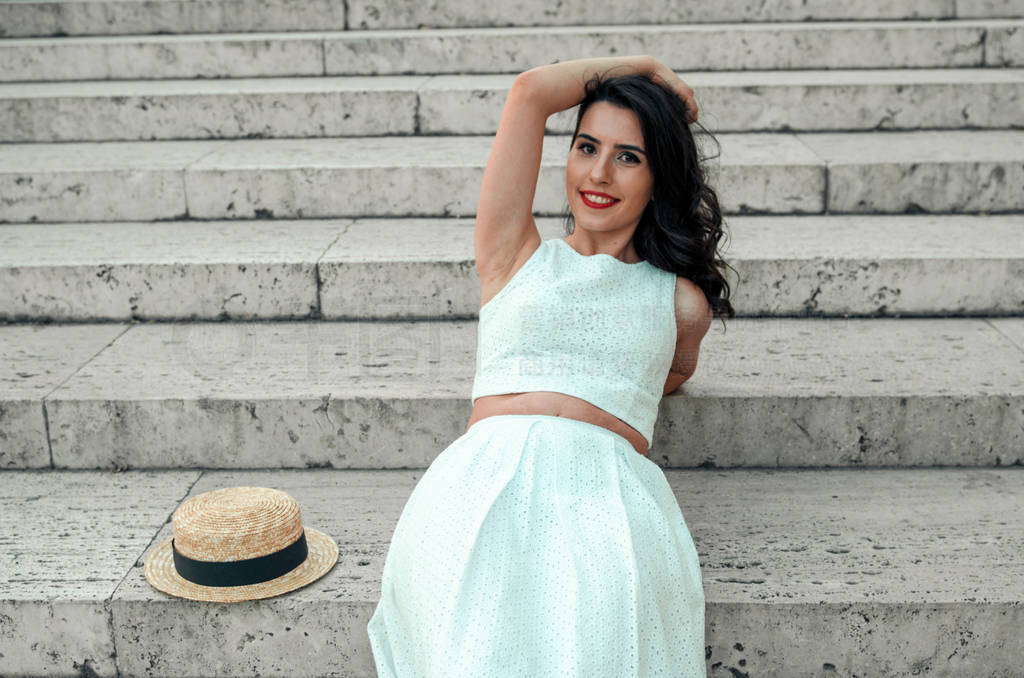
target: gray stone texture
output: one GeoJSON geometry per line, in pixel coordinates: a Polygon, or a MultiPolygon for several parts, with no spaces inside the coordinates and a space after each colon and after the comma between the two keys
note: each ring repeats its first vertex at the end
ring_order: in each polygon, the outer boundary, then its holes
{"type": "Polygon", "coordinates": [[[1024,5],[1021,4],[1021,0],[955,0],[956,16],[966,18],[992,16],[1018,16],[1024,13],[1024,5]]]}
{"type": "MultiPolygon", "coordinates": [[[[0,552],[5,590],[0,645],[8,672],[35,675],[243,675],[248,674],[374,676],[366,626],[380,593],[382,567],[396,522],[422,471],[317,471],[12,472],[0,474],[1,518],[9,547],[0,552]],[[304,524],[331,535],[339,545],[339,563],[321,579],[280,597],[228,605],[183,600],[150,587],[142,568],[152,548],[174,533],[170,517],[183,500],[207,491],[242,485],[270,487],[290,493],[300,504],[304,524]]],[[[709,676],[754,675],[939,675],[1014,676],[1022,650],[1019,628],[1024,577],[1023,470],[1014,469],[697,470],[665,472],[698,550],[704,578],[709,676]]]]}
{"type": "Polygon", "coordinates": [[[995,677],[1017,675],[1023,646],[1016,629],[1024,617],[1019,582],[1022,524],[1020,509],[1024,500],[1021,470],[880,470],[812,471],[761,471],[699,474],[667,472],[700,555],[708,603],[706,634],[709,676],[794,676],[798,675],[889,676],[935,675],[995,677]]]}
{"type": "MultiPolygon", "coordinates": [[[[203,218],[298,217],[358,215],[363,216],[449,216],[473,214],[479,191],[479,184],[492,139],[484,137],[447,138],[435,137],[366,137],[357,139],[309,139],[239,140],[228,143],[190,168],[185,177],[192,215],[203,218]]],[[[541,175],[545,185],[553,180],[555,160],[549,152],[546,158],[547,172],[541,175]]],[[[550,209],[551,196],[544,202],[542,187],[538,187],[537,207],[550,209]]]]}
{"type": "MultiPolygon", "coordinates": [[[[875,319],[798,319],[767,318],[729,321],[725,332],[716,320],[702,344],[700,361],[694,376],[662,401],[651,456],[664,466],[862,466],[1003,465],[1024,463],[1024,410],[1019,402],[1024,389],[1024,352],[985,320],[927,318],[875,319]]],[[[1001,321],[1016,326],[1024,319],[1008,318],[1001,321]]]]}
{"type": "MultiPolygon", "coordinates": [[[[1024,221],[1020,216],[984,217],[957,215],[856,215],[788,217],[735,215],[726,220],[727,239],[722,250],[735,271],[726,271],[739,315],[778,314],[851,315],[1016,313],[1024,309],[1024,221]]],[[[429,219],[419,220],[359,220],[328,250],[319,262],[322,317],[340,319],[477,317],[480,284],[473,255],[472,220],[429,219]]],[[[561,218],[537,219],[542,240],[566,235],[561,218]]]]}
{"type": "Polygon", "coordinates": [[[194,318],[225,319],[275,318],[279,319],[313,317],[319,314],[316,262],[322,253],[344,232],[350,221],[282,221],[180,222],[172,227],[144,223],[0,225],[0,279],[8,293],[0,299],[0,317],[9,320],[171,319],[194,318]]]}
{"type": "MultiPolygon", "coordinates": [[[[493,137],[468,137],[368,137],[357,139],[230,141],[188,168],[185,178],[191,215],[200,218],[367,216],[474,216],[481,180],[493,137]]],[[[824,183],[822,161],[790,135],[721,135],[722,166],[709,163],[709,174],[720,179],[722,208],[729,211],[820,212],[824,183]],[[737,205],[730,197],[741,194],[746,201],[737,205]]],[[[570,139],[563,137],[546,137],[533,209],[539,214],[559,214],[565,208],[564,163],[570,139]]]]}
{"type": "Polygon", "coordinates": [[[846,215],[793,217],[736,215],[726,219],[727,240],[722,248],[723,255],[737,270],[726,272],[733,291],[732,304],[743,314],[875,315],[1002,314],[1024,312],[1024,216],[910,215],[846,215]]]}
{"type": "Polygon", "coordinates": [[[993,25],[986,37],[986,58],[985,62],[987,66],[1010,67],[1024,65],[1024,24],[1019,23],[993,25]]]}
{"type": "MultiPolygon", "coordinates": [[[[473,221],[469,219],[376,219],[356,221],[324,254],[319,263],[321,306],[322,317],[330,319],[475,318],[481,303],[480,284],[473,248],[473,221]]],[[[556,236],[553,228],[546,228],[542,235],[545,239],[556,236]]],[[[554,226],[554,219],[542,219],[543,226],[554,226]]]]}
{"type": "MultiPolygon", "coordinates": [[[[481,178],[492,137],[467,137],[366,137],[360,138],[28,144],[10,144],[0,162],[0,188],[9,196],[0,207],[0,221],[107,221],[191,218],[208,219],[375,216],[472,216],[475,212],[481,178]]],[[[719,134],[714,145],[705,135],[697,135],[702,155],[721,154],[707,161],[707,177],[717,191],[724,213],[822,213],[827,162],[829,213],[974,212],[1018,211],[1024,184],[1024,130],[951,130],[883,133],[719,134]]],[[[568,136],[546,137],[534,208],[539,215],[558,215],[564,208],[564,165],[568,136]]]]}
{"type": "Polygon", "coordinates": [[[328,36],[324,42],[326,75],[410,73],[438,74],[517,73],[543,64],[597,54],[613,55],[650,54],[677,71],[784,70],[823,69],[957,68],[985,65],[986,31],[1020,30],[1022,19],[993,20],[866,22],[636,26],[569,26],[483,29],[454,29],[387,31],[349,31],[328,36]]]}
{"type": "Polygon", "coordinates": [[[0,650],[4,676],[118,676],[118,653],[114,643],[112,595],[141,553],[151,545],[153,536],[200,475],[193,471],[123,474],[90,472],[62,473],[0,473],[0,544],[0,650]]]}
{"type": "Polygon", "coordinates": [[[462,435],[469,418],[475,322],[387,322],[179,323],[135,326],[47,399],[54,464],[57,468],[190,467],[245,468],[282,467],[380,468],[394,466],[427,467],[441,444],[462,435]]]}
{"type": "MultiPolygon", "coordinates": [[[[926,128],[1001,128],[1024,127],[1020,112],[1024,102],[1024,71],[1012,69],[895,69],[859,71],[854,70],[692,73],[678,74],[695,90],[700,124],[715,133],[724,132],[922,129],[926,128]]],[[[493,134],[497,129],[506,97],[514,77],[510,75],[438,76],[419,89],[419,127],[423,134],[493,134]]],[[[548,120],[549,132],[572,134],[576,120],[576,108],[557,114],[548,120]]]]}
{"type": "MultiPolygon", "coordinates": [[[[480,183],[493,137],[470,137],[419,137],[414,140],[390,137],[326,140],[321,143],[303,140],[230,143],[194,165],[186,175],[190,205],[195,215],[236,217],[272,207],[271,202],[288,210],[300,202],[310,210],[297,216],[343,215],[366,216],[474,216],[480,183]],[[262,165],[282,168],[275,177],[266,170],[259,175],[243,171],[246,163],[262,158],[262,165]],[[330,167],[315,175],[304,168],[309,165],[330,167]],[[225,215],[225,196],[236,205],[225,215]],[[297,173],[288,166],[300,165],[305,170],[297,173]],[[211,205],[205,200],[209,195],[220,203],[211,205]],[[244,189],[256,180],[258,185],[244,189]]],[[[824,188],[822,162],[802,144],[786,135],[737,134],[718,137],[722,153],[721,165],[709,161],[708,173],[719,181],[722,209],[728,211],[821,212],[823,195],[814,193],[816,187],[824,188]],[[743,195],[748,201],[737,205],[730,196],[743,195]]],[[[570,140],[565,136],[546,137],[533,209],[539,214],[560,214],[565,207],[564,168],[570,140]]],[[[710,154],[712,145],[704,138],[698,141],[710,154]]]]}
{"type": "Polygon", "coordinates": [[[48,2],[0,2],[0,37],[69,35],[105,35],[163,33],[206,33],[271,31],[324,30],[342,30],[346,28],[345,3],[334,0],[263,0],[255,4],[246,0],[68,0],[48,2]]]}
{"type": "MultiPolygon", "coordinates": [[[[0,298],[0,319],[10,321],[126,319],[300,319],[305,317],[348,320],[476,318],[480,302],[480,283],[474,259],[472,219],[417,219],[303,220],[179,222],[172,228],[143,223],[0,225],[0,282],[9,295],[0,298]]],[[[735,270],[727,270],[733,303],[740,315],[784,315],[1003,314],[1024,311],[1024,222],[1020,216],[920,215],[734,216],[727,218],[723,254],[735,270]]],[[[538,227],[544,240],[567,235],[562,218],[539,218],[538,227]]]]}
{"type": "MultiPolygon", "coordinates": [[[[118,648],[118,665],[123,675],[194,675],[367,676],[375,675],[366,627],[380,593],[380,578],[391,530],[411,489],[409,480],[422,474],[408,471],[389,473],[370,471],[335,472],[323,468],[316,471],[205,472],[187,496],[222,488],[244,485],[275,488],[288,493],[299,503],[304,525],[321,530],[336,540],[340,556],[334,568],[319,580],[282,596],[249,602],[218,604],[191,602],[153,589],[144,576],[144,564],[152,546],[126,575],[113,598],[113,632],[118,648]],[[195,629],[213,629],[208,637],[196,637],[195,629]]],[[[169,520],[152,539],[154,547],[174,534],[169,520]]]]}
{"type": "Polygon", "coordinates": [[[417,89],[427,78],[398,76],[389,78],[298,78],[276,79],[169,81],[33,83],[0,84],[0,139],[11,142],[294,137],[322,137],[413,134],[416,126],[417,89]]]}
{"type": "Polygon", "coordinates": [[[1024,130],[1010,130],[999,132],[964,130],[901,132],[895,131],[869,135],[832,133],[800,134],[796,137],[827,162],[829,175],[827,205],[828,211],[837,213],[986,212],[1020,212],[1024,186],[1024,130]]]}
{"type": "Polygon", "coordinates": [[[96,325],[85,324],[63,327],[33,325],[23,326],[0,326],[0,435],[0,469],[49,467],[51,463],[44,398],[69,378],[97,353],[126,329],[123,325],[96,325]]]}
{"type": "MultiPolygon", "coordinates": [[[[476,322],[450,321],[219,323],[141,325],[131,328],[46,398],[53,462],[56,468],[164,467],[171,459],[176,466],[230,468],[287,467],[382,468],[427,466],[443,446],[465,432],[475,360],[476,322]]],[[[1024,350],[983,319],[812,319],[760,318],[714,322],[703,342],[696,375],[662,401],[650,457],[663,467],[1004,465],[1024,462],[1024,350]]],[[[1000,322],[1016,327],[1024,320],[1008,317],[1000,322]]]]}
{"type": "Polygon", "coordinates": [[[1024,324],[1013,318],[990,318],[988,321],[996,330],[1008,338],[1015,345],[1024,352],[1024,324]]]}
{"type": "Polygon", "coordinates": [[[282,33],[276,34],[137,36],[74,37],[50,39],[10,39],[0,42],[0,79],[6,82],[23,81],[193,78],[234,78],[279,76],[318,76],[324,74],[323,34],[282,33]]]}
{"type": "Polygon", "coordinates": [[[654,54],[670,67],[682,71],[933,68],[1021,65],[1022,19],[969,19],[952,22],[916,21],[871,21],[794,23],[626,26],[561,26],[485,29],[455,29],[313,33],[215,34],[8,39],[0,42],[0,78],[7,83],[17,81],[255,77],[329,75],[515,73],[546,63],[593,54],[654,54]]]}
{"type": "Polygon", "coordinates": [[[107,144],[79,143],[51,144],[6,144],[0,160],[0,222],[154,220],[186,217],[188,210],[181,170],[216,148],[220,141],[176,141],[172,142],[126,142],[107,144]]]}
{"type": "MultiPolygon", "coordinates": [[[[556,5],[538,2],[499,3],[480,5],[468,0],[433,0],[415,3],[388,3],[377,0],[349,0],[349,26],[354,29],[421,28],[524,25],[651,24],[683,24],[718,22],[769,22],[878,19],[953,18],[955,5],[954,0],[909,0],[896,4],[875,0],[843,5],[827,0],[780,0],[768,3],[745,0],[725,0],[712,4],[668,3],[645,0],[629,3],[589,3],[584,0],[564,0],[556,5]]],[[[990,7],[995,16],[1001,16],[1001,6],[990,7]]]]}

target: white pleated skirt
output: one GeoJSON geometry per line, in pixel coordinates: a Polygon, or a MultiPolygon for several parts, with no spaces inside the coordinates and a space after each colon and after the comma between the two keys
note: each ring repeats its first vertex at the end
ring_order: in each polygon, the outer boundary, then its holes
{"type": "Polygon", "coordinates": [[[384,564],[380,598],[367,629],[379,678],[628,678],[705,677],[704,598],[699,558],[680,508],[661,468],[634,449],[625,437],[597,425],[563,417],[529,414],[492,416],[478,421],[434,459],[411,493],[395,529],[384,564]]]}

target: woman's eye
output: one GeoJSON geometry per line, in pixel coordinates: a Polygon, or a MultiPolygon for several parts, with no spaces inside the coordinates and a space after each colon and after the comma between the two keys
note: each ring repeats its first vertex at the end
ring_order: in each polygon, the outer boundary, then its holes
{"type": "Polygon", "coordinates": [[[620,155],[620,157],[627,162],[637,162],[640,160],[634,154],[626,152],[620,155]]]}
{"type": "Polygon", "coordinates": [[[585,153],[589,153],[593,150],[593,145],[589,143],[582,143],[577,147],[585,153]]]}

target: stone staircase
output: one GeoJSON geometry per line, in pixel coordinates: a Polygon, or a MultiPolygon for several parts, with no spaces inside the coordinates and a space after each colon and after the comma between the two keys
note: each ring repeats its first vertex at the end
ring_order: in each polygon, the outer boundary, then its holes
{"type": "MultiPolygon", "coordinates": [[[[1024,4],[1019,0],[719,3],[540,3],[179,0],[0,1],[0,554],[0,676],[376,676],[365,626],[378,600],[381,570],[395,522],[424,468],[463,431],[469,418],[480,288],[473,261],[472,218],[490,145],[513,74],[543,63],[587,56],[650,53],[694,86],[704,124],[720,143],[704,147],[726,217],[738,319],[712,323],[695,376],[663,401],[650,457],[665,468],[700,553],[706,591],[708,676],[1024,676],[1024,202],[1024,4]],[[172,534],[171,513],[188,496],[235,484],[281,488],[299,499],[305,522],[337,539],[341,559],[328,576],[287,596],[235,605],[198,604],[153,591],[141,572],[148,550],[172,534]]],[[[562,237],[564,159],[573,117],[568,111],[550,118],[535,206],[542,238],[562,237]]]]}

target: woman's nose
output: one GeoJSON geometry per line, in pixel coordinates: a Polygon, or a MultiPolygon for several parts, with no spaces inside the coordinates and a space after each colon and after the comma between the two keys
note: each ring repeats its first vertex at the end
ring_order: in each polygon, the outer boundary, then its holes
{"type": "Polygon", "coordinates": [[[597,158],[591,166],[590,179],[596,183],[608,183],[610,176],[609,159],[601,158],[597,158]]]}

